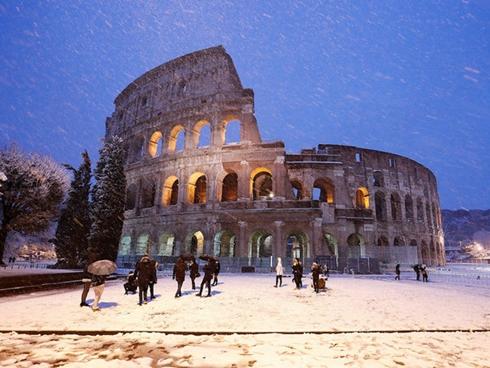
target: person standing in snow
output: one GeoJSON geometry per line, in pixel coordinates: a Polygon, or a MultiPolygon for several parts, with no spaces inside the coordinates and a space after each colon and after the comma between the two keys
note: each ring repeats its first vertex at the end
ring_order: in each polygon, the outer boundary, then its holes
{"type": "Polygon", "coordinates": [[[172,279],[176,280],[177,282],[177,290],[175,296],[175,298],[183,296],[182,295],[181,289],[185,278],[186,265],[183,258],[179,257],[176,262],[173,269],[173,274],[172,279]]]}
{"type": "Polygon", "coordinates": [[[149,281],[150,299],[154,299],[155,298],[154,291],[154,286],[157,282],[157,274],[158,262],[157,264],[156,260],[150,259],[150,261],[152,265],[152,271],[151,276],[149,281]]]}
{"type": "Polygon", "coordinates": [[[319,280],[321,271],[321,267],[318,263],[314,262],[313,263],[311,267],[311,268],[313,283],[314,290],[317,294],[319,291],[319,280]]]}
{"type": "Polygon", "coordinates": [[[413,266],[413,268],[416,274],[416,280],[419,281],[420,281],[420,272],[421,270],[419,264],[417,264],[413,266]]]}
{"type": "Polygon", "coordinates": [[[195,296],[202,296],[202,293],[204,285],[206,285],[208,289],[208,292],[207,297],[211,297],[211,282],[215,268],[214,262],[213,262],[210,258],[206,264],[205,264],[203,269],[204,273],[204,276],[202,282],[201,281],[200,292],[195,296]]]}
{"type": "Polygon", "coordinates": [[[152,277],[154,270],[154,265],[151,260],[146,253],[137,263],[136,265],[134,274],[138,281],[139,295],[139,305],[147,304],[147,294],[149,283],[152,277]]]}
{"type": "Polygon", "coordinates": [[[424,282],[428,282],[428,273],[427,268],[425,264],[423,264],[421,268],[422,280],[424,282]]]}
{"type": "Polygon", "coordinates": [[[282,279],[284,271],[282,264],[281,256],[277,258],[276,273],[276,281],[275,286],[277,289],[278,285],[278,281],[279,283],[279,287],[282,287],[282,279]]]}
{"type": "Polygon", "coordinates": [[[89,305],[86,301],[91,285],[92,281],[92,276],[89,272],[88,274],[87,267],[89,266],[85,266],[83,272],[82,277],[83,289],[81,297],[81,300],[80,307],[89,306],[89,305]]]}
{"type": "Polygon", "coordinates": [[[299,262],[299,259],[297,258],[296,257],[293,261],[292,270],[293,274],[293,278],[297,289],[299,289],[302,287],[302,283],[301,279],[302,275],[302,267],[299,262]]]}
{"type": "Polygon", "coordinates": [[[220,270],[220,264],[219,260],[216,260],[215,263],[214,279],[212,285],[213,286],[219,285],[218,284],[218,277],[220,270]]]}
{"type": "Polygon", "coordinates": [[[195,280],[198,276],[199,278],[199,267],[195,260],[196,259],[191,259],[191,263],[189,268],[190,270],[190,276],[192,284],[192,289],[195,290],[195,280]]]}
{"type": "Polygon", "coordinates": [[[98,275],[92,275],[91,284],[93,288],[95,296],[94,301],[92,305],[92,310],[94,311],[98,311],[101,309],[98,305],[105,287],[105,280],[106,276],[98,275]]]}
{"type": "Polygon", "coordinates": [[[400,280],[400,264],[397,264],[395,268],[395,274],[396,272],[395,280],[400,280]]]}

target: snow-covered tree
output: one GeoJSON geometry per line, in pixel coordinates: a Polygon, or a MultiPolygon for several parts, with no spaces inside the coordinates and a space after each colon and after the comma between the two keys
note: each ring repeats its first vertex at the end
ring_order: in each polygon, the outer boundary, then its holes
{"type": "Polygon", "coordinates": [[[63,209],[62,209],[55,236],[55,244],[58,261],[58,265],[64,267],[79,267],[87,263],[88,241],[90,230],[89,197],[90,192],[91,170],[91,163],[87,151],[82,152],[82,162],[78,170],[68,165],[64,165],[73,173],[73,178],[66,202],[63,209]]]}
{"type": "Polygon", "coordinates": [[[30,154],[24,153],[14,146],[0,151],[0,172],[3,172],[7,180],[2,183],[1,194],[1,199],[3,206],[3,219],[0,230],[0,263],[3,263],[3,255],[7,236],[10,231],[17,231],[23,233],[30,234],[45,230],[53,218],[58,215],[60,205],[68,188],[69,179],[65,169],[50,158],[36,154],[30,154]]]}
{"type": "Polygon", "coordinates": [[[99,259],[105,259],[116,260],[123,223],[125,198],[126,180],[124,172],[124,161],[125,153],[122,139],[116,136],[106,141],[100,152],[100,157],[95,170],[94,177],[96,181],[92,190],[91,217],[92,222],[89,243],[89,253],[99,259]]]}

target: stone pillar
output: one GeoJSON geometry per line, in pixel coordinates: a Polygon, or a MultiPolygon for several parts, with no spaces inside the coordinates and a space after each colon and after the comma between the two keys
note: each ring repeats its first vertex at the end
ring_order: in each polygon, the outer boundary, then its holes
{"type": "Polygon", "coordinates": [[[241,257],[249,257],[248,243],[247,238],[247,223],[244,221],[240,221],[238,222],[240,229],[239,237],[238,252],[238,256],[241,257]]]}
{"type": "Polygon", "coordinates": [[[184,127],[185,131],[185,137],[184,150],[188,150],[196,148],[196,146],[198,143],[194,142],[194,132],[193,127],[190,123],[186,123],[184,127]]]}
{"type": "Polygon", "coordinates": [[[225,137],[225,123],[217,114],[213,114],[210,124],[211,128],[211,146],[214,147],[219,148],[223,146],[225,142],[224,143],[225,137]]]}
{"type": "Polygon", "coordinates": [[[238,200],[245,201],[249,200],[250,198],[250,192],[249,163],[245,160],[240,161],[241,169],[237,174],[238,174],[238,200]]]}
{"type": "Polygon", "coordinates": [[[178,194],[178,198],[177,203],[179,211],[183,206],[183,205],[187,203],[187,182],[188,178],[181,172],[180,171],[178,177],[183,179],[181,181],[179,178],[178,194]]]}
{"type": "Polygon", "coordinates": [[[286,169],[284,165],[285,157],[281,155],[282,156],[277,156],[274,162],[272,169],[273,187],[274,197],[278,199],[286,199],[286,180],[287,176],[286,169]]]}
{"type": "Polygon", "coordinates": [[[321,254],[322,238],[323,234],[322,227],[323,219],[321,218],[315,218],[313,221],[312,226],[313,230],[312,233],[313,235],[311,239],[312,243],[310,247],[311,247],[310,256],[311,258],[315,258],[318,254],[321,254]]]}
{"type": "Polygon", "coordinates": [[[276,257],[280,256],[283,257],[285,256],[285,250],[283,246],[283,233],[282,229],[285,224],[283,221],[274,221],[275,229],[275,233],[273,237],[273,244],[272,255],[276,257]]]}

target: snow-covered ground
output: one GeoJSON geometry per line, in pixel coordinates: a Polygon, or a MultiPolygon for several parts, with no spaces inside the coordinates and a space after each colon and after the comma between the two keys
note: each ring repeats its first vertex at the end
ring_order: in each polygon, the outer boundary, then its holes
{"type": "MultiPolygon", "coordinates": [[[[309,331],[348,331],[490,329],[490,289],[442,283],[425,283],[408,280],[399,282],[337,276],[329,279],[327,291],[316,295],[309,286],[296,291],[287,277],[282,288],[273,288],[274,277],[269,275],[231,275],[223,274],[211,298],[198,298],[189,290],[190,280],[185,281],[183,298],[174,299],[176,283],[168,278],[160,279],[156,289],[157,299],[143,306],[137,306],[137,295],[123,295],[122,281],[108,282],[102,298],[101,312],[79,307],[80,290],[54,291],[0,299],[0,330],[67,330],[126,331],[134,333],[93,337],[10,334],[0,335],[0,364],[22,367],[30,362],[60,365],[70,362],[81,367],[93,358],[92,366],[112,366],[102,361],[111,361],[114,367],[122,366],[119,360],[132,359],[133,366],[196,366],[201,367],[234,366],[340,366],[350,362],[357,366],[448,366],[454,363],[458,366],[479,367],[488,366],[486,346],[490,346],[490,332],[462,333],[425,332],[399,333],[300,334],[309,331]],[[251,334],[198,336],[168,335],[160,333],[169,331],[244,332],[251,334]],[[259,334],[255,332],[299,332],[294,335],[259,334]],[[159,331],[153,334],[137,333],[133,331],[159,331]]],[[[305,279],[305,285],[310,283],[311,279],[305,279]]]]}

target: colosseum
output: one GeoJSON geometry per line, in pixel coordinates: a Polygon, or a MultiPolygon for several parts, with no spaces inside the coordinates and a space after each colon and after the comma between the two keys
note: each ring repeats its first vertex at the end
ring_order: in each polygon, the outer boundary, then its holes
{"type": "Polygon", "coordinates": [[[147,253],[165,263],[184,253],[211,254],[220,257],[222,268],[231,271],[268,271],[277,257],[282,257],[286,265],[294,257],[300,257],[306,265],[316,259],[336,270],[353,270],[357,272],[378,272],[397,263],[407,266],[416,263],[435,265],[444,264],[444,245],[436,178],[428,168],[408,158],[395,154],[345,145],[323,144],[294,153],[287,153],[283,141],[262,141],[254,111],[254,91],[243,87],[232,60],[223,47],[219,46],[195,52],[170,61],[147,72],[128,85],[115,99],[115,110],[106,122],[106,137],[119,134],[127,144],[127,185],[125,218],[118,259],[119,264],[133,264],[140,255],[147,253]]]}

